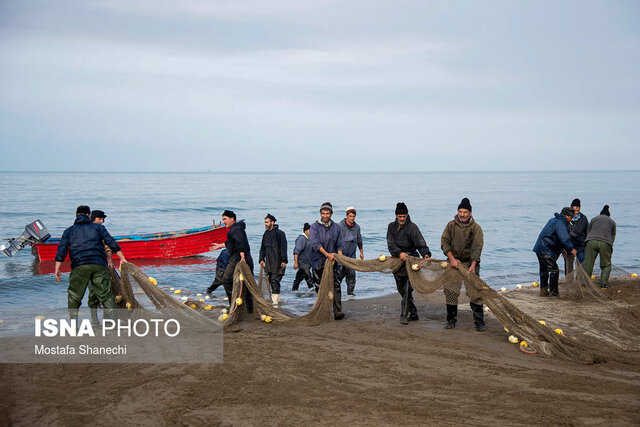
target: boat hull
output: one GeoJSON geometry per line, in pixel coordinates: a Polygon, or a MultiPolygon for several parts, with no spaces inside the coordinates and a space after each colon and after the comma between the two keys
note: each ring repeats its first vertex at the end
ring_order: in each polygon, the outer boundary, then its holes
{"type": "MultiPolygon", "coordinates": [[[[210,227],[144,235],[114,236],[123,253],[127,259],[165,259],[189,257],[212,251],[213,244],[226,242],[227,227],[210,227]]],[[[44,243],[35,245],[40,262],[54,260],[60,239],[51,239],[44,243]]],[[[119,258],[114,254],[114,260],[119,258]]]]}

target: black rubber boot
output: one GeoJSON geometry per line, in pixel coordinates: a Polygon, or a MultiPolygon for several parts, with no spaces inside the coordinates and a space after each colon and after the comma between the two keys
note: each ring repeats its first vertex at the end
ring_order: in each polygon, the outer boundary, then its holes
{"type": "Polygon", "coordinates": [[[483,304],[476,304],[472,302],[470,304],[473,314],[475,329],[480,332],[486,332],[486,327],[484,321],[483,304]]]}
{"type": "Polygon", "coordinates": [[[446,305],[447,313],[447,324],[445,325],[445,329],[451,329],[455,328],[457,320],[457,310],[458,306],[456,305],[452,305],[448,304],[446,305]]]}

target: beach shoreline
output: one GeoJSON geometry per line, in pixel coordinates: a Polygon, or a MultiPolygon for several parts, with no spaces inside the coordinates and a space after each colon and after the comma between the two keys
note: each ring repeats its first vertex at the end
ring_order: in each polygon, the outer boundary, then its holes
{"type": "MultiPolygon", "coordinates": [[[[238,331],[225,334],[223,364],[2,364],[0,370],[3,391],[0,397],[0,421],[3,425],[70,424],[204,424],[224,425],[241,424],[427,424],[596,424],[637,425],[640,421],[640,367],[613,362],[585,365],[555,357],[525,354],[507,340],[501,324],[489,313],[486,333],[475,332],[469,307],[461,298],[458,326],[453,330],[444,330],[445,310],[443,294],[415,295],[421,320],[405,326],[399,324],[400,295],[344,301],[345,320],[313,327],[265,323],[247,316],[238,326],[238,331]]],[[[640,306],[640,290],[635,286],[612,286],[609,290],[637,311],[640,306]]],[[[536,288],[507,292],[524,301],[533,298],[536,288]]]]}

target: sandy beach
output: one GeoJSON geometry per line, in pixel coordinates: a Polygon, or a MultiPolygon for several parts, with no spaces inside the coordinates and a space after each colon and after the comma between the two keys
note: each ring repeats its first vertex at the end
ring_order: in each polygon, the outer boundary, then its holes
{"type": "MultiPolygon", "coordinates": [[[[442,294],[416,297],[421,320],[404,327],[398,323],[399,295],[345,302],[346,320],[313,327],[269,324],[250,318],[240,323],[239,331],[225,334],[224,363],[204,365],[186,364],[37,364],[1,365],[0,424],[5,425],[117,425],[295,425],[326,424],[337,425],[458,424],[503,425],[530,424],[603,425],[638,425],[640,421],[640,366],[610,362],[586,365],[553,357],[526,354],[509,342],[501,324],[489,313],[486,333],[475,332],[468,304],[461,303],[457,329],[443,330],[445,314],[442,294]]],[[[629,305],[633,312],[640,313],[640,291],[636,285],[618,284],[608,291],[629,305]]],[[[515,301],[535,300],[537,290],[530,288],[511,293],[515,301]]],[[[565,334],[578,333],[579,326],[566,325],[565,334]]],[[[637,331],[627,344],[637,351],[637,331]]],[[[560,299],[556,304],[578,304],[560,299]]]]}

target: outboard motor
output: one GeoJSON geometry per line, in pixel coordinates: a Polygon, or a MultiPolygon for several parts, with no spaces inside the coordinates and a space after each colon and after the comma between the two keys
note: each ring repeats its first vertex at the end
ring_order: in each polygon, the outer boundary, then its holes
{"type": "Polygon", "coordinates": [[[0,249],[4,255],[11,257],[29,244],[44,243],[50,236],[46,228],[38,218],[37,220],[25,226],[25,229],[21,236],[15,239],[8,239],[8,244],[0,245],[0,249]]]}

